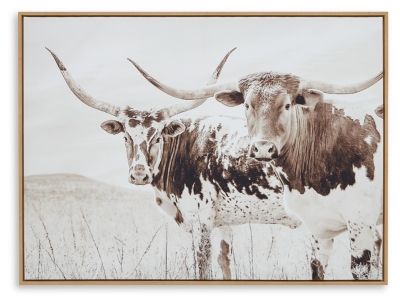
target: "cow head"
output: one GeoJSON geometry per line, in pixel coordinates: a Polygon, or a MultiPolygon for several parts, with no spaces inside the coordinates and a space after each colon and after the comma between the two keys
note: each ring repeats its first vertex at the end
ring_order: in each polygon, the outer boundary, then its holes
{"type": "Polygon", "coordinates": [[[335,94],[353,94],[369,88],[383,77],[383,72],[366,81],[352,85],[342,86],[313,81],[308,81],[291,74],[269,73],[259,73],[247,75],[236,82],[208,86],[195,90],[179,90],[163,84],[155,79],[137,65],[136,67],[146,79],[159,89],[172,96],[182,99],[199,99],[214,96],[216,100],[227,106],[236,106],[244,104],[249,134],[252,141],[250,148],[249,155],[259,160],[270,160],[278,157],[282,149],[291,137],[293,128],[299,128],[297,116],[302,115],[312,115],[317,104],[324,101],[324,93],[335,94]]]}
{"type": "MultiPolygon", "coordinates": [[[[157,110],[141,111],[128,107],[124,109],[106,102],[100,101],[94,98],[84,91],[75,81],[71,76],[62,62],[51,50],[47,49],[51,54],[56,62],[67,84],[73,93],[85,104],[93,108],[104,112],[116,117],[116,120],[107,120],[101,124],[102,129],[111,134],[123,134],[126,150],[129,168],[129,182],[138,185],[149,184],[157,173],[162,156],[164,140],[167,137],[175,137],[185,131],[185,125],[181,122],[177,120],[172,120],[172,116],[188,111],[201,105],[206,99],[197,100],[184,104],[179,104],[157,110]]],[[[228,57],[237,48],[234,48],[227,53],[217,67],[208,83],[210,85],[216,82],[228,57]]],[[[132,60],[128,59],[131,62],[136,65],[132,60]]]]}
{"type": "Polygon", "coordinates": [[[251,138],[252,144],[250,148],[249,155],[260,160],[270,160],[278,156],[282,147],[288,139],[289,133],[291,126],[291,114],[295,109],[296,103],[300,98],[295,97],[299,86],[299,81],[298,77],[288,74],[260,73],[249,75],[240,80],[238,86],[238,90],[226,90],[215,93],[215,99],[228,106],[244,105],[247,121],[248,131],[251,138]]]}
{"type": "Polygon", "coordinates": [[[165,137],[175,137],[185,131],[185,125],[181,122],[177,120],[170,120],[163,111],[140,111],[127,108],[120,115],[119,120],[110,120],[106,121],[101,124],[102,129],[111,134],[123,134],[129,169],[129,182],[138,185],[142,185],[151,183],[154,175],[158,174],[158,167],[160,163],[162,155],[164,140],[165,137]]]}

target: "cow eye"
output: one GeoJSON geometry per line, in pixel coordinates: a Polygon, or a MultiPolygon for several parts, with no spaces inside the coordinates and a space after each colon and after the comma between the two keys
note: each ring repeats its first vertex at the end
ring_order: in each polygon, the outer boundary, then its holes
{"type": "Polygon", "coordinates": [[[244,104],[246,109],[249,109],[249,104],[246,103],[244,104]]]}
{"type": "Polygon", "coordinates": [[[124,138],[125,144],[128,140],[126,136],[124,136],[124,138]]]}
{"type": "Polygon", "coordinates": [[[155,141],[155,143],[160,143],[161,140],[159,136],[155,141]]]}
{"type": "Polygon", "coordinates": [[[290,106],[290,104],[286,104],[285,107],[286,110],[289,110],[290,106]]]}

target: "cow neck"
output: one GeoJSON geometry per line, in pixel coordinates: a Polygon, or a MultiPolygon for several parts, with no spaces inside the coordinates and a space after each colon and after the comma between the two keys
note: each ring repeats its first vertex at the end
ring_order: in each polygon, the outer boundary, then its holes
{"type": "Polygon", "coordinates": [[[201,188],[200,180],[195,180],[194,175],[197,175],[196,160],[202,155],[198,143],[198,138],[199,134],[193,129],[191,120],[184,120],[183,122],[186,127],[186,131],[175,137],[165,137],[164,140],[163,150],[161,154],[161,160],[159,166],[159,173],[155,176],[154,176],[152,184],[161,191],[165,192],[169,195],[173,194],[178,197],[180,197],[186,185],[189,185],[190,189],[196,192],[201,188]]]}
{"type": "Polygon", "coordinates": [[[267,166],[263,163],[247,157],[249,141],[241,142],[236,138],[236,144],[244,145],[236,155],[227,155],[218,150],[217,146],[230,145],[236,136],[218,136],[223,139],[216,140],[218,132],[225,132],[219,126],[199,127],[200,120],[194,121],[187,120],[182,122],[186,125],[186,131],[176,137],[167,139],[164,144],[158,173],[153,179],[152,185],[164,192],[169,196],[173,195],[179,199],[185,189],[192,195],[198,195],[203,200],[204,194],[211,189],[203,189],[205,180],[218,192],[230,193],[234,187],[239,192],[249,195],[254,195],[261,199],[268,198],[259,188],[267,189],[274,193],[278,194],[282,192],[282,184],[275,180],[274,184],[270,184],[270,177],[276,174],[271,164],[267,166]]]}
{"type": "Polygon", "coordinates": [[[344,114],[343,110],[339,110],[328,103],[318,103],[313,111],[297,105],[292,117],[290,135],[276,163],[281,167],[286,176],[281,176],[291,191],[296,190],[303,194],[306,188],[311,188],[321,195],[326,195],[339,186],[343,189],[356,183],[354,168],[366,167],[366,177],[373,181],[374,175],[374,167],[373,156],[377,149],[377,145],[380,140],[380,136],[376,128],[375,121],[370,115],[366,115],[362,126],[358,120],[352,119],[344,114]]]}

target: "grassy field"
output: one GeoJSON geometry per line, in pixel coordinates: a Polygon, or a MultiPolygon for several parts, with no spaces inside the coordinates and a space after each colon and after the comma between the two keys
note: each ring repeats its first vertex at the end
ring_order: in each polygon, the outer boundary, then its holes
{"type": "MultiPolygon", "coordinates": [[[[191,235],[184,232],[156,206],[152,191],[138,191],[112,186],[78,175],[50,175],[30,176],[25,178],[24,226],[25,278],[29,280],[54,279],[197,279],[191,235]]],[[[304,226],[296,230],[274,225],[242,225],[233,228],[233,242],[232,273],[234,279],[309,279],[310,236],[304,226]]],[[[349,269],[349,251],[346,239],[348,235],[344,234],[336,240],[330,265],[327,270],[326,279],[352,279],[349,269]]],[[[213,258],[212,277],[218,279],[223,278],[214,254],[213,258]]]]}

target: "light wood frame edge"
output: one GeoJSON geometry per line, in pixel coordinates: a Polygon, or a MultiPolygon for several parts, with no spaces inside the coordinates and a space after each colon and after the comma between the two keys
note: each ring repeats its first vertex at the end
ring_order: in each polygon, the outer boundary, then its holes
{"type": "Polygon", "coordinates": [[[18,12],[18,114],[19,172],[18,176],[19,188],[19,280],[19,285],[388,285],[388,279],[388,16],[388,12],[18,12]],[[23,30],[23,17],[139,17],[147,17],[224,17],[343,17],[383,17],[383,56],[384,78],[384,193],[383,236],[383,279],[366,281],[340,280],[313,281],[309,280],[286,280],[282,281],[266,280],[241,280],[235,281],[213,280],[208,281],[190,280],[35,280],[25,280],[24,275],[24,176],[24,164],[23,160],[24,148],[23,115],[24,111],[23,102],[23,30]]]}

